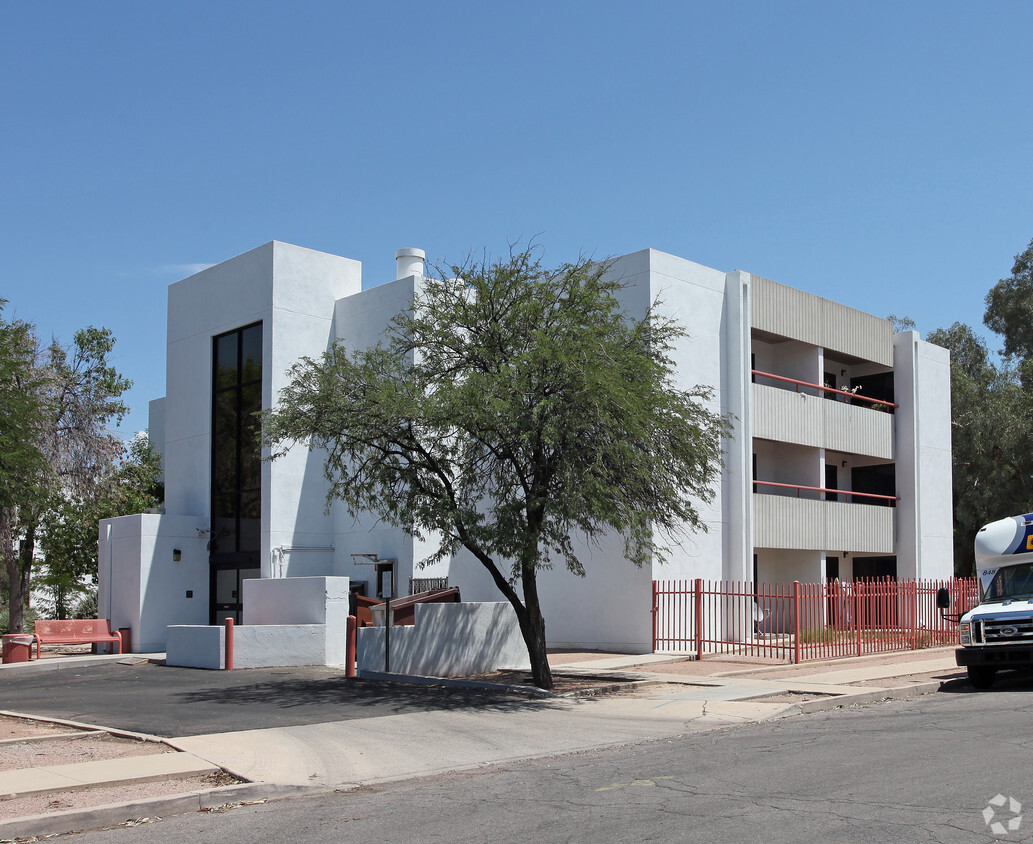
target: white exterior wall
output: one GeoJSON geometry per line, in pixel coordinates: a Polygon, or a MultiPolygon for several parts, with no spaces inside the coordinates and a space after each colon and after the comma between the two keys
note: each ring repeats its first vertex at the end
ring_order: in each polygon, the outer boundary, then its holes
{"type": "MultiPolygon", "coordinates": [[[[352,558],[351,554],[374,554],[382,560],[394,560],[395,595],[407,595],[408,578],[413,576],[414,565],[424,556],[420,543],[400,529],[385,525],[371,514],[350,515],[340,502],[333,505],[332,514],[337,549],[335,574],[368,583],[367,595],[374,596],[376,589],[376,576],[374,568],[352,558]]],[[[411,308],[419,277],[410,276],[386,283],[341,299],[335,303],[333,311],[334,339],[354,350],[372,347],[384,340],[391,318],[411,308]]],[[[415,576],[435,576],[418,571],[415,576]]]]}
{"type": "MultiPolygon", "coordinates": [[[[286,371],[301,355],[317,356],[326,350],[330,341],[333,301],[361,287],[361,267],[356,261],[277,242],[272,242],[171,285],[169,295],[166,419],[166,512],[203,515],[209,512],[212,337],[260,321],[263,325],[263,405],[268,407],[287,380],[286,371]]],[[[331,545],[332,525],[322,515],[326,488],[319,463],[300,448],[272,464],[262,464],[262,548],[260,556],[263,576],[271,576],[271,548],[275,545],[331,545]]]]}
{"type": "MultiPolygon", "coordinates": [[[[162,467],[164,467],[164,453],[166,438],[165,405],[165,398],[149,401],[148,412],[148,426],[147,433],[149,442],[162,461],[162,467]]],[[[164,472],[161,480],[164,482],[164,472]]]]}
{"type": "Polygon", "coordinates": [[[775,583],[786,584],[795,581],[810,583],[818,582],[822,577],[823,555],[817,551],[763,549],[758,551],[758,568],[761,573],[759,580],[764,583],[775,583]]]}
{"type": "MultiPolygon", "coordinates": [[[[358,293],[361,288],[361,263],[329,254],[274,243],[271,326],[264,331],[263,407],[273,406],[281,389],[289,384],[288,369],[303,356],[317,357],[327,350],[333,339],[334,302],[341,297],[358,293]]],[[[262,495],[263,519],[262,565],[263,577],[271,576],[271,549],[276,546],[327,547],[334,545],[334,522],[324,514],[327,485],[323,477],[321,457],[304,449],[294,449],[287,455],[264,465],[262,495]]],[[[333,552],[296,551],[287,558],[287,575],[332,575],[337,574],[333,552]]]]}
{"type": "MultiPolygon", "coordinates": [[[[727,274],[654,249],[621,258],[617,266],[627,259],[646,261],[649,274],[649,301],[660,299],[662,313],[685,326],[689,336],[680,341],[671,355],[675,369],[677,386],[688,389],[700,384],[714,390],[709,409],[721,413],[741,411],[743,407],[735,379],[728,375],[727,366],[741,361],[742,343],[741,302],[737,299],[730,304],[726,294],[730,283],[727,274]]],[[[712,503],[696,502],[701,518],[708,532],[682,536],[680,545],[671,545],[668,564],[653,566],[652,576],[659,579],[693,577],[713,579],[736,576],[745,563],[741,558],[733,561],[727,553],[729,547],[737,547],[739,537],[730,542],[729,531],[748,534],[747,514],[726,509],[726,487],[730,477],[727,470],[717,480],[712,503]]],[[[741,458],[734,451],[727,453],[730,470],[742,471],[741,458]]],[[[741,431],[733,442],[742,442],[741,431]]],[[[746,422],[740,415],[739,426],[746,422]]]]}
{"type": "Polygon", "coordinates": [[[103,520],[100,524],[98,554],[98,616],[110,619],[114,628],[130,627],[132,652],[159,652],[166,649],[166,626],[174,623],[189,624],[205,624],[208,618],[209,568],[205,537],[198,532],[208,526],[207,519],[167,515],[142,514],[103,520]],[[174,551],[177,547],[181,552],[181,561],[174,561],[174,551]]]}
{"type": "Polygon", "coordinates": [[[896,459],[897,494],[902,498],[897,507],[897,568],[899,577],[948,578],[953,575],[951,430],[950,399],[950,364],[947,350],[921,340],[917,332],[909,331],[895,335],[895,391],[900,407],[895,414],[897,450],[896,459]]]}

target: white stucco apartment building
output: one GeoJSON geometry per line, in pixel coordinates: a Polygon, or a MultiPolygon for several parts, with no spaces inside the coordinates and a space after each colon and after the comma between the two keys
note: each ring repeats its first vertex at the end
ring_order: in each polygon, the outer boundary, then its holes
{"type": "MultiPolygon", "coordinates": [[[[709,531],[684,537],[666,564],[638,569],[625,560],[617,538],[584,550],[586,579],[561,571],[544,572],[540,585],[550,645],[644,652],[651,649],[651,582],[655,579],[696,578],[770,582],[880,576],[943,578],[952,574],[949,354],[885,320],[750,274],[715,270],[657,250],[644,250],[617,258],[610,271],[624,280],[623,305],[638,316],[656,299],[689,330],[674,354],[681,383],[713,387],[715,408],[735,416],[716,499],[701,510],[709,531]]],[[[100,615],[131,631],[134,651],[162,650],[169,624],[206,624],[241,614],[242,579],[332,575],[366,583],[366,594],[408,594],[411,578],[446,578],[468,602],[501,600],[486,572],[466,553],[430,567],[417,566],[434,549],[367,515],[354,520],[339,503],[326,512],[321,456],[299,447],[276,462],[263,462],[251,411],[272,406],[296,358],[319,355],[336,340],[359,346],[376,343],[391,317],[409,304],[424,272],[420,250],[398,250],[396,280],[376,278],[363,290],[360,262],[273,241],[169,286],[166,396],[151,403],[149,435],[165,459],[165,511],[106,520],[99,526],[100,615]]]]}

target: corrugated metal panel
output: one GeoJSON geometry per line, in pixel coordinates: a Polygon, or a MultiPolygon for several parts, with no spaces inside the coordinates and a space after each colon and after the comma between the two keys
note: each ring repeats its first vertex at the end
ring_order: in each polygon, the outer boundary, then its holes
{"type": "Polygon", "coordinates": [[[886,459],[893,459],[893,416],[887,413],[757,383],[752,385],[753,405],[753,435],[759,438],[886,459]]]}
{"type": "Polygon", "coordinates": [[[753,383],[753,435],[759,438],[816,447],[821,447],[823,425],[822,404],[825,400],[788,390],[753,383]]]}
{"type": "Polygon", "coordinates": [[[754,547],[767,548],[890,554],[894,553],[895,509],[870,505],[811,500],[776,495],[754,494],[754,547]]]}
{"type": "Polygon", "coordinates": [[[893,446],[893,416],[889,413],[862,406],[854,406],[844,403],[821,399],[823,406],[823,448],[885,459],[894,459],[893,446]]]}
{"type": "Polygon", "coordinates": [[[890,321],[755,275],[751,279],[751,312],[753,328],[888,366],[893,366],[893,327],[890,321]]]}

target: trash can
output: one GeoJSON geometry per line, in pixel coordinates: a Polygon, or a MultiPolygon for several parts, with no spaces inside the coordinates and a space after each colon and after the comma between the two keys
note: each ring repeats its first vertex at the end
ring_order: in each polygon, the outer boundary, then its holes
{"type": "Polygon", "coordinates": [[[34,636],[30,634],[7,634],[2,637],[2,663],[28,662],[31,657],[31,648],[34,642],[34,636]]]}

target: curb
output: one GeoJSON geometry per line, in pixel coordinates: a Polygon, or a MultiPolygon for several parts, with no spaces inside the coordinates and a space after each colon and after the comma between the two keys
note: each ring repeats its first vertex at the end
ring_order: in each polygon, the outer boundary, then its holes
{"type": "MultiPolygon", "coordinates": [[[[902,652],[887,652],[855,656],[806,661],[797,664],[789,663],[751,668],[745,668],[715,673],[709,676],[717,678],[780,672],[780,671],[814,669],[812,673],[819,673],[824,670],[857,664],[861,665],[902,652]]],[[[953,656],[958,647],[952,645],[906,652],[910,654],[920,654],[925,658],[953,656]]],[[[898,664],[903,668],[907,667],[907,661],[898,664]]],[[[900,676],[909,672],[902,671],[900,676]]]]}
{"type": "Polygon", "coordinates": [[[243,804],[284,798],[302,793],[314,793],[327,790],[321,787],[260,783],[246,783],[207,790],[99,806],[88,809],[76,809],[0,821],[0,841],[4,842],[24,838],[65,834],[103,827],[117,826],[131,820],[154,817],[163,817],[214,809],[233,804],[243,804]]]}
{"type": "Polygon", "coordinates": [[[118,737],[153,743],[168,744],[167,740],[161,737],[149,734],[130,731],[116,728],[64,719],[35,715],[6,710],[0,710],[0,716],[6,716],[26,720],[53,724],[71,727],[79,730],[91,732],[101,731],[118,737]]]}
{"type": "Polygon", "coordinates": [[[943,684],[939,679],[906,686],[868,690],[853,694],[838,695],[831,697],[796,703],[790,705],[802,714],[807,714],[881,702],[883,701],[904,699],[914,696],[938,692],[943,684]]]}

